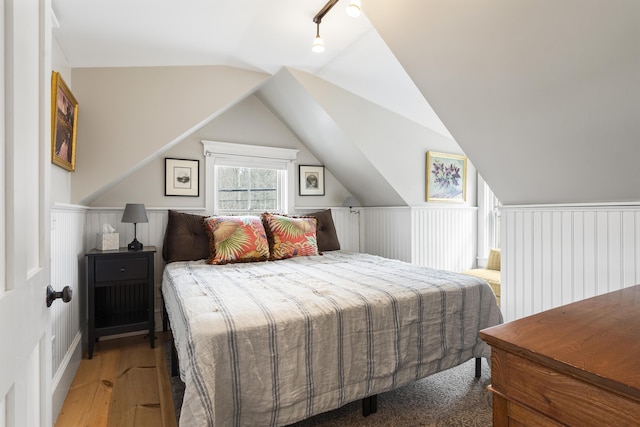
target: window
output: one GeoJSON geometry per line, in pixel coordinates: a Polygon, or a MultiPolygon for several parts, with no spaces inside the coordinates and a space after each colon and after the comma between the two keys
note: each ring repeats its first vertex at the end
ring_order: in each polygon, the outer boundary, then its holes
{"type": "Polygon", "coordinates": [[[284,212],[282,193],[286,192],[287,170],[233,166],[216,165],[215,170],[216,202],[215,213],[258,213],[266,211],[273,212],[284,212]]]}
{"type": "Polygon", "coordinates": [[[205,165],[206,184],[205,201],[207,212],[217,214],[257,214],[265,211],[286,213],[293,209],[294,163],[298,150],[208,141],[202,141],[206,158],[205,165]]]}
{"type": "Polygon", "coordinates": [[[500,220],[500,208],[501,204],[495,195],[491,191],[491,226],[491,233],[492,239],[491,244],[493,248],[500,248],[501,243],[500,238],[501,225],[500,220]]]}
{"type": "Polygon", "coordinates": [[[478,265],[483,267],[490,248],[500,248],[501,243],[500,240],[500,208],[501,204],[481,175],[478,175],[478,245],[477,249],[478,253],[478,265]]]}

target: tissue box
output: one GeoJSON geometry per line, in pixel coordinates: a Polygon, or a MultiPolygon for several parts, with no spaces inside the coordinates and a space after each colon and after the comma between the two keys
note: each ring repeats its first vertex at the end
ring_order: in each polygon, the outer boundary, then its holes
{"type": "Polygon", "coordinates": [[[96,233],[96,245],[97,249],[102,250],[115,250],[119,249],[119,233],[96,233]]]}

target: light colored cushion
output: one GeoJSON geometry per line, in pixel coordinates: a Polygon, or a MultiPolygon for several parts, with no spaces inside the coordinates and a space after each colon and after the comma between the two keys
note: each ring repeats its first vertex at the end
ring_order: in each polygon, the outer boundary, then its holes
{"type": "Polygon", "coordinates": [[[500,271],[501,260],[500,259],[501,253],[500,249],[491,249],[490,252],[487,262],[487,264],[486,268],[490,270],[496,270],[500,271]]]}
{"type": "Polygon", "coordinates": [[[463,275],[464,274],[480,278],[486,281],[490,286],[495,293],[497,301],[499,307],[500,305],[501,283],[501,274],[499,270],[492,270],[484,268],[479,268],[463,271],[463,275]]]}
{"type": "Polygon", "coordinates": [[[299,256],[312,256],[319,255],[316,233],[317,225],[317,219],[314,217],[290,217],[267,213],[263,213],[262,218],[269,244],[269,260],[279,260],[299,256]]]}
{"type": "Polygon", "coordinates": [[[206,262],[210,264],[222,264],[244,262],[266,261],[269,256],[269,247],[265,231],[260,217],[256,216],[213,216],[203,219],[204,227],[209,236],[210,248],[210,255],[206,262]]]}

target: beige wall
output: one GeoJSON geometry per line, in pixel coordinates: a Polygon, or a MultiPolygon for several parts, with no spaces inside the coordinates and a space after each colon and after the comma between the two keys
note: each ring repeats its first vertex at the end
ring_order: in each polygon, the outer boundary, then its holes
{"type": "Polygon", "coordinates": [[[220,66],[202,66],[198,67],[97,68],[72,69],[74,93],[80,105],[78,123],[78,143],[76,161],[76,171],[71,178],[71,201],[75,203],[90,204],[104,192],[124,179],[179,141],[243,99],[269,76],[261,73],[220,66]]]}
{"type": "MultiPolygon", "coordinates": [[[[70,192],[71,172],[50,163],[51,173],[51,203],[69,203],[71,199],[70,192]]],[[[73,86],[71,78],[71,68],[68,64],[66,58],[55,37],[52,37],[52,70],[60,73],[68,87],[73,91],[73,86]]]]}
{"type": "MultiPolygon", "coordinates": [[[[257,97],[250,96],[241,102],[156,158],[92,201],[91,206],[102,207],[118,207],[128,203],[143,203],[148,206],[159,207],[192,207],[205,208],[204,196],[206,187],[203,147],[200,141],[207,140],[295,149],[299,150],[296,164],[321,164],[276,116],[267,109],[257,97]],[[200,197],[182,197],[164,196],[164,162],[166,157],[200,160],[200,197]]],[[[323,197],[303,197],[296,195],[295,207],[304,207],[340,206],[348,193],[329,171],[325,171],[326,179],[325,186],[327,194],[323,197]]]]}

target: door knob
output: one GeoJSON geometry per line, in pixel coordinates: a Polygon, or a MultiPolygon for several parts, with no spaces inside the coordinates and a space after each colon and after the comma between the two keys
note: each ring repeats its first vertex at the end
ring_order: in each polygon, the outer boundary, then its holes
{"type": "Polygon", "coordinates": [[[72,290],[69,286],[65,286],[62,291],[55,291],[51,285],[48,285],[47,289],[47,293],[46,297],[47,307],[50,307],[54,300],[60,298],[66,303],[72,300],[72,290]]]}

